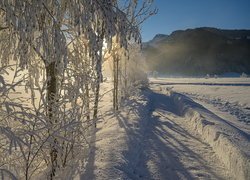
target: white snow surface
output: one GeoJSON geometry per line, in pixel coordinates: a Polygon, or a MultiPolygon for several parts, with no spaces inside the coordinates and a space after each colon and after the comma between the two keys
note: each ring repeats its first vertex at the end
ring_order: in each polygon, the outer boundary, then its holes
{"type": "MultiPolygon", "coordinates": [[[[247,170],[249,163],[249,142],[244,131],[224,122],[225,120],[220,118],[202,106],[196,103],[184,95],[173,92],[164,85],[160,84],[153,84],[150,89],[137,94],[129,100],[121,107],[119,112],[113,112],[112,107],[112,92],[108,93],[103,97],[102,102],[101,115],[98,121],[96,134],[93,139],[92,146],[85,172],[78,179],[176,179],[247,179],[247,170]],[[189,99],[183,103],[179,98],[189,99]],[[187,104],[189,110],[185,110],[187,104]],[[198,106],[193,106],[194,102],[198,106]]],[[[112,88],[107,82],[102,85],[108,90],[112,88]]]]}
{"type": "Polygon", "coordinates": [[[100,107],[100,115],[97,125],[96,133],[90,141],[91,147],[84,173],[79,174],[75,179],[87,180],[94,179],[107,180],[112,179],[133,180],[141,179],[146,180],[171,179],[169,180],[190,179],[234,179],[245,180],[249,179],[250,162],[249,158],[250,150],[249,135],[250,131],[249,127],[250,87],[249,78],[231,78],[205,79],[170,78],[166,79],[150,79],[151,85],[150,89],[137,93],[124,103],[118,112],[112,111],[112,85],[109,81],[102,84],[102,93],[106,92],[101,100],[100,107]]]}
{"type": "Polygon", "coordinates": [[[195,102],[189,98],[179,93],[171,92],[171,97],[182,115],[189,119],[188,123],[192,125],[194,131],[198,133],[202,138],[206,142],[212,147],[216,154],[219,158],[227,167],[230,171],[232,175],[235,179],[248,179],[250,176],[250,151],[249,135],[216,115],[199,104],[195,102]]]}
{"type": "Polygon", "coordinates": [[[236,120],[240,121],[244,124],[250,124],[250,78],[212,78],[208,79],[202,78],[162,78],[160,79],[151,79],[152,82],[158,84],[164,89],[166,88],[186,95],[192,99],[198,102],[207,107],[213,111],[217,111],[224,112],[223,114],[228,117],[226,119],[232,120],[236,121],[236,120]],[[232,116],[229,118],[228,114],[232,116]]]}
{"type": "Polygon", "coordinates": [[[190,93],[202,96],[206,96],[209,98],[218,99],[222,100],[226,102],[234,103],[247,108],[250,108],[250,78],[212,78],[208,79],[202,78],[161,78],[157,79],[151,79],[152,83],[157,83],[162,85],[166,85],[169,87],[174,87],[174,90],[179,92],[190,93]]]}
{"type": "Polygon", "coordinates": [[[194,131],[201,135],[202,139],[210,145],[216,153],[219,158],[228,168],[235,179],[249,179],[250,175],[250,134],[249,136],[250,128],[249,98],[250,92],[249,82],[247,78],[233,78],[229,79],[225,78],[217,79],[201,79],[173,78],[171,79],[168,78],[164,79],[151,79],[151,83],[159,89],[163,91],[171,91],[171,98],[173,99],[181,114],[190,120],[189,122],[192,126],[194,131]]]}

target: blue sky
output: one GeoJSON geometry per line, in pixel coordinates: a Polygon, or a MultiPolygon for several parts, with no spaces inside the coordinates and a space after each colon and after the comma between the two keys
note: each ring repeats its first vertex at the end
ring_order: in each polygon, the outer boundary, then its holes
{"type": "Polygon", "coordinates": [[[169,34],[175,30],[191,28],[200,27],[214,27],[228,29],[250,29],[250,0],[155,0],[155,5],[158,9],[158,14],[154,16],[149,18],[143,25],[142,30],[142,35],[143,41],[147,41],[153,38],[155,34],[161,33],[164,34],[169,34]]]}

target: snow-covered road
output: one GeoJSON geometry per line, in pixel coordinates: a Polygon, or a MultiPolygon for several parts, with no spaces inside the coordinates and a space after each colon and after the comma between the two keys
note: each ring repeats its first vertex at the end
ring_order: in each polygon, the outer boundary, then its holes
{"type": "Polygon", "coordinates": [[[88,162],[86,172],[81,175],[81,179],[141,179],[145,180],[158,179],[165,179],[169,180],[182,179],[231,179],[228,169],[224,165],[218,158],[210,145],[204,142],[200,136],[193,131],[188,119],[184,118],[179,114],[178,110],[167,91],[161,91],[161,89],[155,86],[145,92],[140,96],[130,100],[118,113],[114,113],[111,109],[111,102],[108,94],[104,97],[103,102],[102,118],[98,122],[96,135],[92,150],[90,154],[90,161],[88,162]]]}
{"type": "Polygon", "coordinates": [[[223,164],[218,159],[210,146],[202,141],[200,137],[193,133],[192,129],[188,124],[186,119],[179,116],[177,111],[173,103],[167,94],[163,94],[155,92],[150,93],[151,112],[151,116],[148,123],[147,129],[143,137],[142,149],[134,170],[136,179],[140,177],[143,179],[230,179],[227,171],[223,164]]]}

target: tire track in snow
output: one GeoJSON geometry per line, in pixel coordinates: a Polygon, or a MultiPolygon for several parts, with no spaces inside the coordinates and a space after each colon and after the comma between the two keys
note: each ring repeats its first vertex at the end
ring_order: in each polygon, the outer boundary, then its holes
{"type": "Polygon", "coordinates": [[[245,125],[250,125],[250,109],[247,107],[243,107],[240,105],[236,103],[224,102],[222,100],[218,98],[216,99],[212,99],[204,95],[203,96],[191,93],[183,93],[192,99],[200,101],[205,103],[210,104],[217,108],[221,111],[223,112],[227,112],[234,116],[241,122],[247,124],[245,125]]]}
{"type": "Polygon", "coordinates": [[[188,126],[187,120],[179,116],[170,98],[166,95],[154,92],[150,92],[150,95],[152,110],[151,116],[148,123],[146,132],[143,139],[142,146],[143,151],[139,152],[139,160],[137,160],[135,168],[133,172],[134,174],[134,179],[230,179],[226,169],[222,163],[221,164],[210,146],[202,141],[196,134],[192,133],[191,127],[188,126]]]}

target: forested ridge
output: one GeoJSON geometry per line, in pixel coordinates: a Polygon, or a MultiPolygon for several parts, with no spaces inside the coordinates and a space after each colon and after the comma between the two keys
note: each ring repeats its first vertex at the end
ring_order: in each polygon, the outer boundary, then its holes
{"type": "Polygon", "coordinates": [[[149,66],[149,70],[156,70],[162,74],[173,75],[196,75],[217,74],[221,74],[231,72],[242,73],[244,72],[250,74],[250,30],[222,30],[214,28],[198,28],[194,29],[180,30],[174,32],[169,35],[156,35],[155,38],[150,41],[143,44],[144,55],[149,66]]]}

